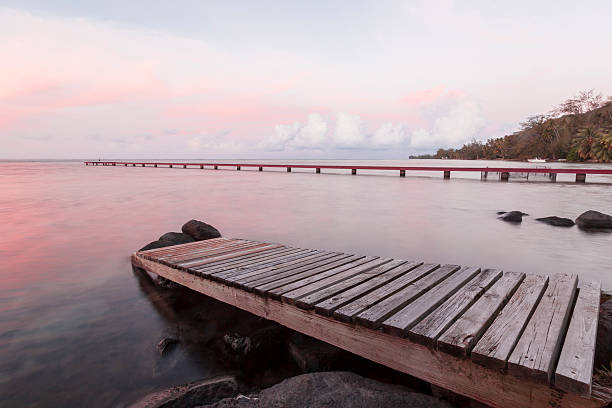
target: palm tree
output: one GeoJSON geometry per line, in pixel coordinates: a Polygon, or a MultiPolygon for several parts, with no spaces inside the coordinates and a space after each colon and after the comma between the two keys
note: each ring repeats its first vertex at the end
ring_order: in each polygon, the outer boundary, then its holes
{"type": "Polygon", "coordinates": [[[612,159],[612,132],[609,132],[600,136],[592,146],[592,154],[594,158],[601,162],[610,162],[612,159]]]}
{"type": "Polygon", "coordinates": [[[575,148],[580,158],[584,160],[591,158],[593,146],[596,141],[598,137],[598,133],[594,128],[590,127],[586,127],[581,130],[578,134],[572,141],[572,147],[575,148]]]}

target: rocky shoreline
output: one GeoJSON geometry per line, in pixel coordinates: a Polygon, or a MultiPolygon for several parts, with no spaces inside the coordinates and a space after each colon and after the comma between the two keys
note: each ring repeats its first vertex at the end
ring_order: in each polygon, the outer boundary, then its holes
{"type": "MultiPolygon", "coordinates": [[[[129,406],[136,408],[166,408],[203,406],[218,407],[368,407],[395,406],[418,407],[484,407],[480,403],[442,389],[418,379],[369,361],[333,346],[253,315],[156,276],[135,268],[134,273],[142,289],[159,313],[171,324],[155,341],[160,364],[171,364],[177,354],[176,349],[181,347],[194,356],[204,351],[218,359],[221,372],[216,376],[187,384],[172,386],[145,396],[129,406]]],[[[183,226],[182,231],[163,234],[159,239],[148,244],[143,250],[220,237],[218,229],[200,221],[192,220],[183,226]]],[[[602,298],[595,367],[611,367],[612,353],[612,299],[602,298]]],[[[609,380],[608,375],[600,370],[603,381],[609,380]]]]}

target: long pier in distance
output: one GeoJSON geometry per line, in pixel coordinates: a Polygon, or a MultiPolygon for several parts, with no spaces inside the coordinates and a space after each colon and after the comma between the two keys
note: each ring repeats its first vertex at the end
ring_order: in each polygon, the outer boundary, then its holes
{"type": "Polygon", "coordinates": [[[470,167],[448,166],[389,166],[355,165],[304,164],[243,163],[199,162],[172,162],[98,161],[85,161],[84,164],[90,166],[160,167],[175,168],[193,168],[217,170],[221,168],[234,168],[238,170],[245,168],[254,168],[261,172],[266,168],[273,169],[284,168],[288,173],[295,169],[311,169],[318,173],[324,170],[350,170],[352,175],[357,175],[358,170],[373,171],[398,171],[400,177],[405,177],[407,172],[441,172],[444,179],[449,179],[452,172],[479,172],[482,179],[486,179],[489,173],[498,174],[501,181],[508,181],[511,174],[515,173],[548,175],[549,179],[554,182],[558,174],[574,174],[576,183],[585,183],[587,174],[596,175],[612,175],[612,169],[600,168],[557,168],[535,167],[470,167]]]}

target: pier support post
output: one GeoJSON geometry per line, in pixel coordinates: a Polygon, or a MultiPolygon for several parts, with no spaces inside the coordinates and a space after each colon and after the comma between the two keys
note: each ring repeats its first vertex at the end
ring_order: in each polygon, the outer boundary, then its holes
{"type": "Polygon", "coordinates": [[[145,167],[145,164],[143,162],[141,166],[144,167],[145,167]]]}
{"type": "Polygon", "coordinates": [[[132,163],[132,167],[135,167],[137,165],[134,163],[132,163]]]}
{"type": "Polygon", "coordinates": [[[352,175],[356,175],[357,173],[357,169],[352,169],[351,173],[352,175]]]}
{"type": "Polygon", "coordinates": [[[214,170],[218,170],[218,166],[216,165],[214,165],[214,170]]]}
{"type": "Polygon", "coordinates": [[[157,166],[157,164],[154,164],[155,169],[157,166]]]}
{"type": "Polygon", "coordinates": [[[509,172],[502,172],[500,175],[500,180],[503,181],[508,181],[509,179],[509,172]]]}
{"type": "Polygon", "coordinates": [[[449,170],[445,170],[444,173],[443,178],[446,179],[450,179],[450,172],[449,170]]]}
{"type": "Polygon", "coordinates": [[[116,163],[111,164],[114,166],[116,166],[116,163]]]}
{"type": "Polygon", "coordinates": [[[263,171],[263,167],[261,166],[260,165],[258,171],[261,171],[259,172],[263,171]]]}
{"type": "Polygon", "coordinates": [[[174,166],[171,164],[170,163],[169,168],[172,168],[174,166]]]}
{"type": "Polygon", "coordinates": [[[551,181],[552,182],[556,182],[557,174],[558,173],[549,173],[549,178],[551,181]]]}
{"type": "Polygon", "coordinates": [[[400,170],[400,177],[405,177],[406,173],[406,170],[400,170]]]}
{"type": "Polygon", "coordinates": [[[291,172],[291,167],[287,167],[287,172],[291,172]]]}
{"type": "Polygon", "coordinates": [[[576,176],[576,183],[585,183],[586,179],[586,173],[577,173],[576,176]]]}
{"type": "Polygon", "coordinates": [[[204,169],[204,165],[200,165],[200,169],[204,169]]]}
{"type": "Polygon", "coordinates": [[[183,168],[187,168],[187,166],[185,165],[183,165],[183,168]]]}
{"type": "Polygon", "coordinates": [[[123,165],[126,167],[129,165],[126,163],[123,165]]]}
{"type": "Polygon", "coordinates": [[[316,172],[317,174],[321,173],[321,168],[316,168],[316,172]]]}
{"type": "Polygon", "coordinates": [[[241,166],[237,166],[236,169],[238,171],[242,170],[241,169],[241,166]]]}

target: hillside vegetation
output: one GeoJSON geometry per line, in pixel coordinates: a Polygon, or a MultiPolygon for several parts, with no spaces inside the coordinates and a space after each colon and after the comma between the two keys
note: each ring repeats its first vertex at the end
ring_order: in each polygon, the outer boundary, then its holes
{"type": "Polygon", "coordinates": [[[490,139],[485,142],[474,140],[458,149],[439,149],[437,153],[428,157],[456,159],[504,159],[523,160],[535,157],[554,159],[566,159],[570,161],[587,161],[608,162],[612,161],[612,98],[604,99],[603,95],[590,90],[579,94],[563,102],[548,113],[530,117],[522,123],[520,131],[503,137],[490,139]]]}

